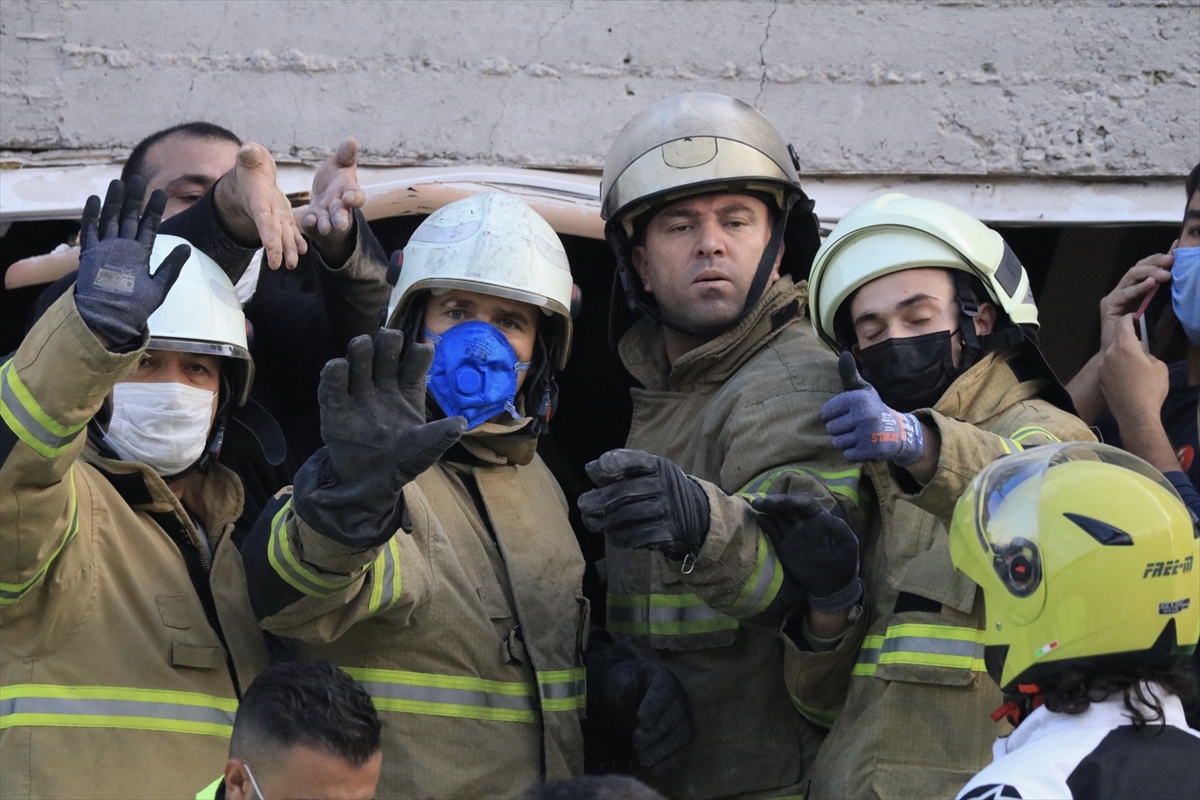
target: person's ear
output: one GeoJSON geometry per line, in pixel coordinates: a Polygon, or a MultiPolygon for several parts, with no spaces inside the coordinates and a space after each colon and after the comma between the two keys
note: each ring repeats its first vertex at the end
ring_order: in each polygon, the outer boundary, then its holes
{"type": "Polygon", "coordinates": [[[996,307],[992,302],[984,302],[979,305],[978,314],[973,320],[976,334],[978,336],[984,336],[990,334],[994,328],[997,314],[996,307]]]}
{"type": "Polygon", "coordinates": [[[769,281],[769,285],[773,285],[780,277],[780,270],[782,261],[786,248],[785,243],[781,241],[778,253],[775,260],[769,281]]]}
{"type": "Polygon", "coordinates": [[[643,290],[650,294],[653,294],[650,278],[650,269],[646,249],[644,245],[635,245],[631,251],[631,258],[632,264],[638,275],[643,285],[643,290]]]}
{"type": "Polygon", "coordinates": [[[243,762],[238,759],[229,759],[225,767],[224,779],[226,800],[250,800],[256,796],[253,787],[250,781],[243,762]]]}

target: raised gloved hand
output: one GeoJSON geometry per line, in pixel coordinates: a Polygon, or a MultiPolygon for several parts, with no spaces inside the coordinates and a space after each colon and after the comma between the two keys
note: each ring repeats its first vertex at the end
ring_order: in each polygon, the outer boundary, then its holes
{"type": "Polygon", "coordinates": [[[610,544],[623,549],[647,548],[660,550],[669,556],[680,559],[698,552],[708,531],[710,511],[708,501],[701,486],[671,461],[639,450],[616,449],[587,464],[585,470],[598,488],[579,496],[578,505],[585,525],[594,532],[605,534],[610,544]]]}
{"type": "Polygon", "coordinates": [[[694,733],[690,704],[684,688],[669,669],[653,659],[644,657],[620,662],[609,668],[602,687],[608,720],[620,733],[631,736],[632,745],[640,763],[657,773],[663,773],[679,765],[686,759],[694,733]]]}
{"type": "Polygon", "coordinates": [[[431,345],[412,343],[402,363],[403,335],[394,329],[382,329],[373,337],[359,336],[351,341],[345,359],[332,359],[323,369],[318,392],[321,411],[321,430],[325,445],[302,466],[295,479],[294,507],[302,519],[321,533],[347,545],[367,548],[387,541],[399,527],[401,488],[434,464],[462,436],[466,422],[461,416],[429,422],[425,421],[425,375],[433,358],[431,345]]]}
{"type": "Polygon", "coordinates": [[[135,175],[127,186],[117,179],[111,182],[102,208],[98,196],[88,197],[81,223],[79,268],[74,289],[76,308],[86,324],[111,350],[120,352],[139,342],[145,330],[148,318],[161,305],[191,254],[190,246],[178,245],[162,262],[152,276],[149,270],[152,249],[167,197],[161,190],[154,191],[143,215],[141,208],[145,181],[135,175]]]}
{"type": "Polygon", "coordinates": [[[863,590],[859,576],[859,542],[852,530],[842,519],[827,511],[809,494],[773,494],[751,501],[751,506],[760,514],[758,522],[771,539],[776,555],[786,572],[804,588],[808,595],[810,608],[821,613],[835,613],[849,608],[861,598],[863,590]]]}
{"type": "Polygon", "coordinates": [[[842,450],[846,458],[854,463],[876,460],[890,460],[898,466],[906,467],[916,463],[924,453],[924,439],[920,423],[914,415],[895,411],[883,402],[874,388],[864,381],[858,373],[853,355],[844,351],[839,358],[839,372],[845,391],[825,403],[821,410],[821,416],[836,448],[842,450]]]}

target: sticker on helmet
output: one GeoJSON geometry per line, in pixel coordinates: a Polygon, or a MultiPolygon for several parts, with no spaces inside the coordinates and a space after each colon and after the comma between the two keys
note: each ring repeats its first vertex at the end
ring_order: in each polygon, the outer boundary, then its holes
{"type": "Polygon", "coordinates": [[[1173,615],[1187,609],[1190,605],[1190,598],[1184,598],[1176,601],[1159,603],[1159,615],[1173,615]]]}
{"type": "Polygon", "coordinates": [[[1051,652],[1059,646],[1059,640],[1054,640],[1041,647],[1034,651],[1035,658],[1040,658],[1051,652]]]}
{"type": "Polygon", "coordinates": [[[1184,559],[1177,559],[1169,561],[1153,562],[1147,563],[1142,579],[1173,576],[1182,573],[1187,573],[1192,570],[1194,557],[1190,555],[1184,559]]]}

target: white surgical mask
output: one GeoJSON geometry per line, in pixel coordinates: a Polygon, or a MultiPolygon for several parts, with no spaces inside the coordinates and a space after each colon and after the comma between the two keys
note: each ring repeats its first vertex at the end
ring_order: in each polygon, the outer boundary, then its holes
{"type": "Polygon", "coordinates": [[[208,438],[212,419],[214,392],[174,382],[120,382],[113,387],[113,412],[104,441],[122,460],[146,463],[161,476],[170,476],[183,472],[200,458],[208,438]]]}

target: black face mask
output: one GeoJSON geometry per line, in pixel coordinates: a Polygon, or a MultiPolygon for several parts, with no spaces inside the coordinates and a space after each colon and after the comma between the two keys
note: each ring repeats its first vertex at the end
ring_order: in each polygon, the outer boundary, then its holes
{"type": "Polygon", "coordinates": [[[952,338],[958,334],[957,330],[904,338],[893,338],[861,350],[858,355],[862,377],[875,388],[884,402],[895,410],[905,413],[918,409],[932,407],[961,372],[953,362],[952,338]]]}

